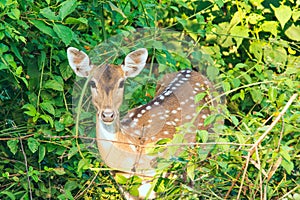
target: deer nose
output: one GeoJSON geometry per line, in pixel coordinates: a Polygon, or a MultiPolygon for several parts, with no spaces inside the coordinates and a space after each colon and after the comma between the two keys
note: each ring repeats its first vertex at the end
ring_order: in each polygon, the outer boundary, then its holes
{"type": "Polygon", "coordinates": [[[102,110],[101,117],[103,121],[108,123],[113,121],[115,117],[115,114],[113,110],[109,109],[105,109],[103,112],[102,110]]]}

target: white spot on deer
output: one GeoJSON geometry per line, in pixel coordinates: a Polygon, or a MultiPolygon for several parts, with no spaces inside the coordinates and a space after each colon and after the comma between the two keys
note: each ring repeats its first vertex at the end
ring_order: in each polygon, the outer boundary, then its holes
{"type": "Polygon", "coordinates": [[[177,113],[177,110],[171,110],[173,111],[170,113],[175,114],[177,113]]]}
{"type": "Polygon", "coordinates": [[[177,108],[178,112],[179,111],[183,109],[180,107],[177,108]]]}
{"type": "Polygon", "coordinates": [[[175,90],[177,89],[177,88],[175,86],[170,89],[175,90]]]}
{"type": "Polygon", "coordinates": [[[190,104],[190,107],[193,108],[195,107],[195,104],[190,104]]]}
{"type": "Polygon", "coordinates": [[[174,119],[175,122],[179,122],[180,120],[177,118],[174,119]]]}
{"type": "Polygon", "coordinates": [[[193,94],[197,94],[198,92],[194,90],[193,93],[193,94]]]}
{"type": "Polygon", "coordinates": [[[191,70],[186,70],[186,73],[191,73],[191,70]]]}
{"type": "Polygon", "coordinates": [[[182,84],[177,83],[174,85],[178,87],[182,84]]]}
{"type": "Polygon", "coordinates": [[[154,101],[154,105],[159,105],[159,102],[156,101],[155,103],[154,101]]]}
{"type": "Polygon", "coordinates": [[[184,77],[184,78],[181,79],[185,81],[189,80],[189,79],[184,77]]]}
{"type": "Polygon", "coordinates": [[[200,117],[203,119],[206,119],[207,117],[208,116],[204,114],[200,117]]]}
{"type": "Polygon", "coordinates": [[[167,131],[163,131],[163,134],[168,135],[170,133],[167,131]]]}
{"type": "Polygon", "coordinates": [[[164,100],[165,97],[162,95],[159,97],[161,100],[164,100]]]}
{"type": "Polygon", "coordinates": [[[132,118],[133,117],[135,113],[133,113],[133,112],[129,114],[129,117],[132,118]]]}
{"type": "Polygon", "coordinates": [[[159,119],[164,120],[165,118],[165,116],[160,116],[159,119]]]}
{"type": "Polygon", "coordinates": [[[167,124],[166,125],[172,126],[176,126],[176,123],[173,121],[169,121],[165,123],[167,124]]]}
{"type": "Polygon", "coordinates": [[[150,119],[149,118],[148,123],[150,123],[154,120],[150,119]]]}
{"type": "Polygon", "coordinates": [[[188,78],[192,76],[190,74],[186,74],[186,75],[184,76],[188,78]]]}
{"type": "Polygon", "coordinates": [[[197,81],[196,86],[200,87],[202,85],[198,82],[197,81]]]}
{"type": "Polygon", "coordinates": [[[147,105],[146,110],[149,110],[153,107],[149,106],[148,106],[147,105]]]}
{"type": "Polygon", "coordinates": [[[179,103],[182,105],[185,105],[187,103],[183,101],[179,103]]]}
{"type": "Polygon", "coordinates": [[[161,115],[165,113],[163,112],[158,112],[157,115],[161,115]]]}
{"type": "Polygon", "coordinates": [[[186,114],[185,119],[189,120],[193,118],[191,117],[193,116],[187,115],[186,114]]]}
{"type": "Polygon", "coordinates": [[[165,113],[170,113],[170,111],[169,110],[165,110],[165,113]]]}
{"type": "Polygon", "coordinates": [[[199,91],[199,88],[195,87],[194,89],[195,91],[199,91]]]}
{"type": "Polygon", "coordinates": [[[143,114],[147,111],[143,109],[144,110],[141,110],[142,115],[143,114]]]}
{"type": "Polygon", "coordinates": [[[142,117],[142,114],[138,114],[137,116],[138,118],[142,117]]]}
{"type": "Polygon", "coordinates": [[[183,80],[179,80],[179,83],[183,84],[185,82],[183,80]]]}
{"type": "Polygon", "coordinates": [[[165,96],[169,96],[172,92],[171,90],[167,90],[164,94],[165,96]]]}
{"type": "Polygon", "coordinates": [[[134,118],[133,120],[134,122],[138,122],[140,120],[138,118],[134,118]]]}

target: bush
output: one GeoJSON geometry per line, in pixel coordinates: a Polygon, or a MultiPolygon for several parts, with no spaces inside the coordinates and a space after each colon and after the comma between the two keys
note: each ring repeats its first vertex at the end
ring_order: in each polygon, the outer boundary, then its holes
{"type": "MultiPolygon", "coordinates": [[[[158,2],[153,0],[139,1],[93,1],[89,2],[76,0],[56,1],[5,0],[0,2],[0,83],[0,155],[1,159],[0,166],[0,199],[34,199],[41,198],[64,199],[99,199],[119,196],[115,181],[111,178],[96,152],[88,150],[79,135],[80,127],[72,115],[72,96],[74,76],[66,60],[66,47],[75,46],[88,52],[98,44],[103,43],[116,34],[129,34],[139,28],[153,27],[168,28],[188,36],[201,48],[202,52],[211,57],[214,67],[207,69],[207,75],[220,78],[223,82],[215,87],[222,87],[227,105],[223,108],[226,121],[218,141],[207,158],[203,158],[199,149],[189,149],[189,154],[183,154],[180,158],[168,161],[167,165],[161,165],[160,172],[168,171],[170,175],[164,178],[158,174],[155,188],[163,199],[176,198],[196,199],[200,196],[206,198],[240,198],[244,199],[267,198],[297,199],[300,195],[299,182],[299,160],[300,118],[299,103],[300,79],[299,37],[300,29],[299,19],[300,14],[298,1],[232,1],[220,0],[194,1],[190,0],[170,1],[162,0],[158,2]],[[186,177],[176,179],[171,175],[187,173],[186,177]],[[286,104],[288,109],[281,113],[286,104]],[[266,137],[260,138],[264,132],[266,137]],[[251,148],[253,155],[248,153],[251,148]]],[[[165,51],[163,55],[158,51],[151,53],[158,63],[159,73],[177,70],[190,64],[186,54],[181,57],[165,51]]],[[[135,96],[134,100],[127,106],[132,107],[148,101],[153,96],[157,73],[146,74],[149,84],[128,91],[128,96],[135,96]]],[[[93,120],[93,114],[85,113],[88,120],[93,120]]],[[[117,45],[125,44],[120,41],[117,45]]]]}

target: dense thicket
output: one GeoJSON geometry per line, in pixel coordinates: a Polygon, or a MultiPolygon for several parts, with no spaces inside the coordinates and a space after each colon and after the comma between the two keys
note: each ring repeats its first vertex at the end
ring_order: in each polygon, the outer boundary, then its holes
{"type": "MultiPolygon", "coordinates": [[[[169,171],[170,176],[164,178],[157,175],[155,189],[163,199],[180,198],[192,199],[203,198],[231,198],[254,199],[259,198],[274,199],[278,198],[299,199],[300,193],[299,171],[300,133],[300,60],[299,56],[300,26],[299,1],[255,0],[246,1],[210,0],[201,1],[185,0],[174,1],[164,0],[157,1],[151,0],[91,1],[69,0],[65,1],[1,0],[0,5],[0,156],[0,199],[98,199],[119,197],[115,182],[111,177],[95,151],[88,150],[85,143],[78,139],[78,127],[72,115],[72,92],[74,84],[74,76],[67,63],[66,50],[67,46],[75,46],[88,52],[97,45],[103,43],[113,36],[119,34],[128,35],[138,28],[155,27],[162,29],[167,28],[190,37],[200,47],[202,52],[210,55],[213,67],[207,70],[207,74],[222,80],[221,86],[226,100],[224,111],[225,124],[209,157],[204,156],[196,149],[191,149],[181,157],[161,164],[159,172],[169,171]],[[250,156],[248,151],[254,144],[258,144],[250,156]],[[177,177],[173,174],[186,174],[186,177],[177,177]],[[271,123],[279,116],[280,120],[276,124],[271,123]],[[287,104],[287,111],[280,113],[287,104]],[[259,138],[265,133],[265,137],[259,138]]],[[[187,57],[157,50],[150,53],[157,60],[159,73],[186,67],[190,64],[187,57]]],[[[130,89],[126,98],[133,97],[128,106],[130,107],[147,102],[154,92],[153,84],[157,74],[151,72],[147,75],[149,80],[149,87],[141,79],[134,89],[130,89]]],[[[129,180],[120,176],[116,181],[125,185],[134,195],[140,181],[139,177],[129,180]]],[[[205,142],[207,137],[205,132],[199,132],[199,142],[205,142]]],[[[93,121],[93,113],[86,112],[84,116],[93,121]]],[[[122,42],[114,44],[126,50],[122,42]]],[[[151,48],[155,49],[160,44],[155,43],[151,48]]],[[[206,123],[210,123],[214,120],[209,117],[206,123]]]]}

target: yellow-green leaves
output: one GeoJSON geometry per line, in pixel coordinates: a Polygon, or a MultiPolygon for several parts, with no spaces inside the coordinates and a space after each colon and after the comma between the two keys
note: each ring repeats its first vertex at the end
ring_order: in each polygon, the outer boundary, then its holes
{"type": "Polygon", "coordinates": [[[293,24],[285,31],[285,35],[291,39],[292,40],[296,41],[300,41],[300,26],[296,26],[293,24]]]}
{"type": "Polygon", "coordinates": [[[277,8],[275,7],[271,4],[270,4],[275,13],[276,18],[277,18],[280,23],[282,29],[283,29],[285,25],[291,17],[292,15],[292,11],[290,7],[285,5],[281,5],[277,8]]]}

